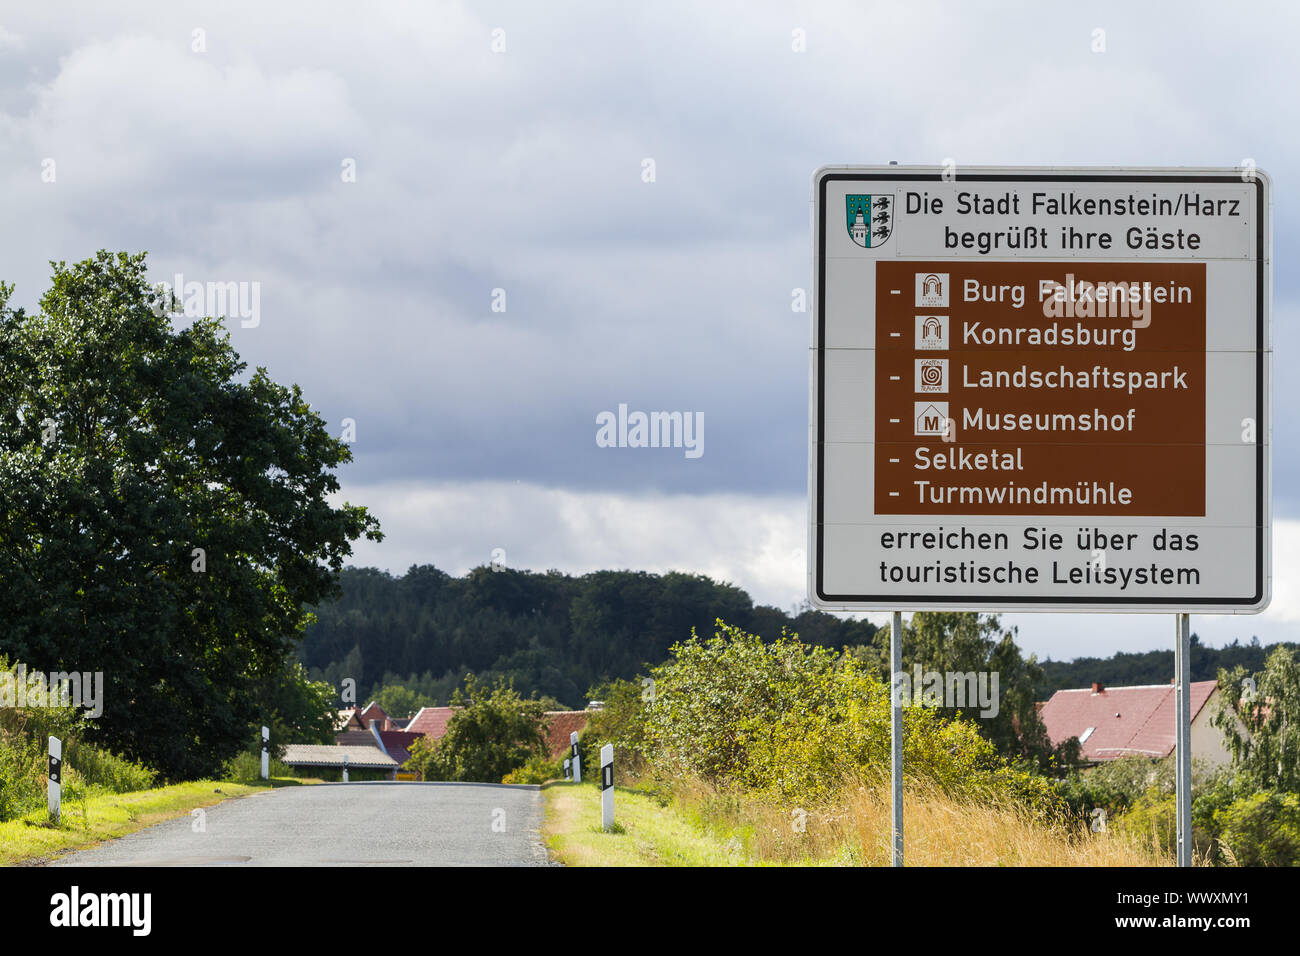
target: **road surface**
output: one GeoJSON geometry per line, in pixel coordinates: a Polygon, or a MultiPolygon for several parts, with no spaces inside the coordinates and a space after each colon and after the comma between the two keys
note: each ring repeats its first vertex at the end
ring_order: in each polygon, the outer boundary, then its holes
{"type": "Polygon", "coordinates": [[[119,866],[228,865],[232,866],[497,865],[546,865],[549,859],[539,837],[543,800],[539,789],[485,784],[367,782],[287,787],[229,800],[205,810],[202,819],[188,815],[59,859],[53,866],[119,866]],[[201,819],[203,832],[195,832],[195,824],[201,819]]]}

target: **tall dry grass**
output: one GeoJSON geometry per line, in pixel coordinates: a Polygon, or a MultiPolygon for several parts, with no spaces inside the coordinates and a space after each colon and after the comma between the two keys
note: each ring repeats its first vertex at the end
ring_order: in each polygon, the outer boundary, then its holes
{"type": "MultiPolygon", "coordinates": [[[[909,781],[904,800],[905,861],[910,866],[1085,866],[1104,867],[1173,866],[1174,860],[1152,839],[1115,832],[1092,832],[1086,822],[1064,818],[1046,819],[1017,804],[957,798],[934,786],[909,781]]],[[[891,805],[889,789],[878,781],[856,780],[846,784],[838,798],[822,806],[792,807],[759,797],[719,792],[700,782],[683,783],[673,789],[675,802],[716,835],[739,840],[753,861],[890,866],[891,805]]]]}

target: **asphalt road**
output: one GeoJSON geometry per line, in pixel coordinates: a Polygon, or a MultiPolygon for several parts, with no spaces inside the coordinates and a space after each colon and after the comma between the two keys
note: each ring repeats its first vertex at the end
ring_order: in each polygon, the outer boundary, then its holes
{"type": "Polygon", "coordinates": [[[51,866],[155,866],[192,865],[266,866],[463,865],[546,865],[549,859],[539,837],[543,797],[538,789],[485,784],[396,783],[371,782],[288,787],[229,800],[205,810],[205,832],[194,832],[195,818],[188,815],[60,859],[51,866]]]}

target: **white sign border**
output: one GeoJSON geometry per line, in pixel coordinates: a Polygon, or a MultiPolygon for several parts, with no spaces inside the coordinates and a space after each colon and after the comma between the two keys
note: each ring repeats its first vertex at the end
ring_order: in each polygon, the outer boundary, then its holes
{"type": "Polygon", "coordinates": [[[1258,168],[1204,167],[963,167],[958,171],[932,166],[842,166],[822,166],[813,175],[810,208],[813,241],[811,331],[809,362],[808,565],[807,589],[811,606],[822,611],[971,610],[1002,612],[1060,612],[1257,614],[1265,609],[1271,600],[1272,571],[1271,552],[1272,482],[1271,468],[1272,354],[1272,183],[1266,173],[1258,168]],[[823,590],[823,500],[825,313],[822,291],[825,281],[827,224],[826,193],[828,182],[845,180],[871,182],[1066,182],[1253,183],[1256,188],[1256,405],[1256,593],[1248,598],[1125,598],[1104,596],[1063,599],[1057,595],[991,598],[978,595],[935,596],[826,594],[823,590]]]}

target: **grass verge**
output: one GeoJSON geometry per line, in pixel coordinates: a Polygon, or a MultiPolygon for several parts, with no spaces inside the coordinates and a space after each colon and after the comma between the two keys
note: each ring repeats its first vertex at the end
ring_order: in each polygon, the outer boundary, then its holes
{"type": "MultiPolygon", "coordinates": [[[[781,806],[764,799],[720,795],[701,785],[685,786],[672,801],[637,790],[616,790],[616,820],[624,832],[607,834],[601,830],[599,792],[595,785],[558,783],[545,787],[546,815],[542,833],[554,860],[569,866],[641,866],[850,865],[889,866],[891,812],[887,794],[871,788],[850,788],[831,805],[806,810],[781,806]]],[[[1091,833],[1083,825],[1044,823],[1018,808],[952,799],[937,791],[924,788],[905,797],[905,857],[907,864],[926,866],[1168,866],[1172,861],[1149,841],[1111,833],[1091,833]]]]}
{"type": "Polygon", "coordinates": [[[705,831],[670,805],[664,806],[657,797],[642,791],[615,788],[615,832],[606,832],[601,829],[600,791],[594,783],[577,784],[560,782],[546,785],[543,791],[546,807],[543,837],[554,861],[570,866],[733,866],[754,864],[738,841],[705,831]]]}
{"type": "Polygon", "coordinates": [[[46,810],[35,811],[15,820],[0,823],[0,866],[39,865],[70,851],[87,848],[105,840],[117,838],[163,821],[189,813],[192,809],[209,807],[228,799],[283,786],[302,785],[304,780],[272,779],[269,784],[252,785],[227,781],[197,781],[123,794],[104,794],[91,796],[85,802],[68,800],[63,801],[60,826],[49,825],[46,810]]]}

